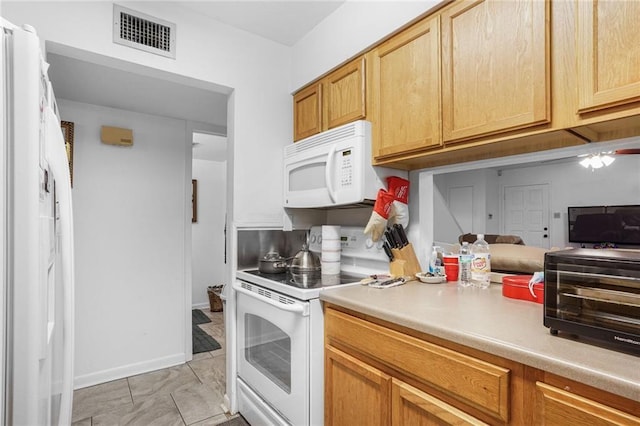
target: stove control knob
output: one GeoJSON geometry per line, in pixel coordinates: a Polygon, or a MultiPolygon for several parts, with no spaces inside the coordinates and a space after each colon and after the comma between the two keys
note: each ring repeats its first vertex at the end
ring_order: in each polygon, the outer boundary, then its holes
{"type": "Polygon", "coordinates": [[[372,239],[371,238],[367,238],[365,242],[365,245],[367,249],[371,249],[374,245],[374,243],[372,239]]]}

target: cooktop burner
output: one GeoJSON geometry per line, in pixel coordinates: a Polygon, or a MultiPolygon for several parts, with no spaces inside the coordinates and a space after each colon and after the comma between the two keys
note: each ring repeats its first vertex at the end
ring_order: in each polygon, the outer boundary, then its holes
{"type": "Polygon", "coordinates": [[[348,284],[358,283],[363,277],[342,272],[338,275],[322,275],[318,272],[313,272],[294,274],[288,271],[284,273],[274,274],[263,273],[258,270],[245,270],[243,272],[266,279],[290,286],[306,289],[319,288],[348,284]]]}

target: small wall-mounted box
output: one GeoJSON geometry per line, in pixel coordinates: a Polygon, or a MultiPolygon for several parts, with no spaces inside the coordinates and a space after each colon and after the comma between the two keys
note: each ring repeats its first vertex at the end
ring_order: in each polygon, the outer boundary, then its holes
{"type": "Polygon", "coordinates": [[[117,128],[118,127],[101,126],[101,141],[106,144],[124,146],[133,146],[133,133],[131,129],[117,128]]]}

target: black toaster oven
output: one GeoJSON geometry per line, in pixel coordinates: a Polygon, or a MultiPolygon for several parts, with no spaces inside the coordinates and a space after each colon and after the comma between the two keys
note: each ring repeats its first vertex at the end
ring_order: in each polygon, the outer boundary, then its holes
{"type": "Polygon", "coordinates": [[[562,332],[584,337],[587,342],[592,339],[608,347],[640,355],[640,252],[611,249],[571,249],[546,253],[544,267],[545,286],[544,301],[544,326],[549,327],[552,334],[562,332]]]}

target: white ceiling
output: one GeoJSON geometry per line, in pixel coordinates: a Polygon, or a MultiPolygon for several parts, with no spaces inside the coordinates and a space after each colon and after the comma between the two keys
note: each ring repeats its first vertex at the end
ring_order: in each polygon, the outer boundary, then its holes
{"type": "Polygon", "coordinates": [[[227,114],[227,95],[143,75],[95,64],[64,56],[49,53],[46,58],[50,65],[49,75],[57,98],[143,113],[209,124],[218,128],[222,133],[226,134],[227,114]]]}
{"type": "MultiPolygon", "coordinates": [[[[49,53],[46,58],[50,64],[49,75],[57,98],[137,112],[204,123],[210,126],[206,130],[216,134],[226,135],[227,117],[227,95],[165,80],[92,63],[61,55],[49,53]]],[[[292,46],[309,32],[321,21],[343,4],[345,0],[326,0],[250,1],[240,0],[230,1],[207,0],[203,1],[174,1],[164,3],[189,10],[285,45],[292,46]]],[[[222,161],[226,158],[226,139],[211,137],[194,136],[194,158],[222,161]]]]}

